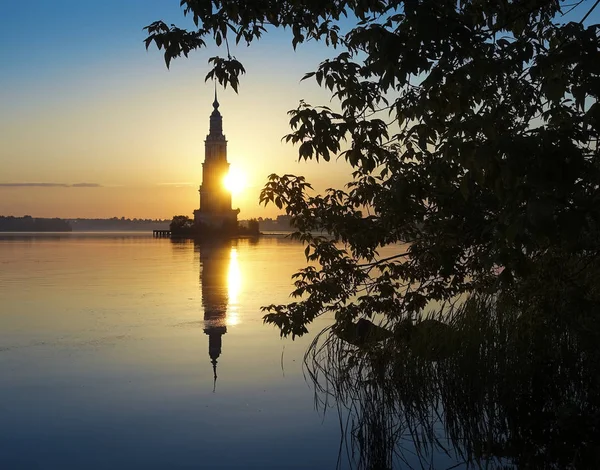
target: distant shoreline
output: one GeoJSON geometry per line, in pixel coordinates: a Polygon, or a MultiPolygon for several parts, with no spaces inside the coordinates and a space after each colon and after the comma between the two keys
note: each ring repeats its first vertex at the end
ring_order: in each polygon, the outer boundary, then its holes
{"type": "MultiPolygon", "coordinates": [[[[114,230],[110,229],[104,230],[83,230],[61,231],[47,231],[43,230],[39,231],[25,231],[7,230],[9,231],[0,230],[0,235],[8,235],[12,234],[17,235],[65,235],[88,234],[139,234],[152,235],[153,231],[148,229],[133,229],[135,230],[118,229],[114,230]]],[[[260,233],[263,236],[287,236],[294,232],[288,231],[265,231],[260,233]]]]}
{"type": "MultiPolygon", "coordinates": [[[[123,217],[119,218],[115,217],[107,219],[63,218],[38,218],[26,215],[22,217],[0,216],[0,233],[97,233],[124,233],[128,232],[151,233],[155,230],[170,230],[171,219],[127,219],[123,217]]],[[[272,235],[283,236],[292,232],[288,216],[279,216],[275,219],[258,219],[259,231],[264,235],[272,235]]],[[[247,226],[248,221],[243,220],[239,222],[242,227],[247,226]]]]}

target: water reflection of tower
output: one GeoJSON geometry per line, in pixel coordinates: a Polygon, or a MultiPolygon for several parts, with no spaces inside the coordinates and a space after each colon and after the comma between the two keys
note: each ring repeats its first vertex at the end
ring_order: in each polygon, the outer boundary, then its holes
{"type": "Polygon", "coordinates": [[[215,381],[217,377],[217,361],[222,352],[222,337],[227,331],[227,312],[230,301],[232,256],[235,252],[231,240],[222,241],[203,242],[195,246],[200,254],[200,279],[202,295],[202,304],[204,308],[204,332],[209,338],[209,355],[213,369],[215,381]]]}

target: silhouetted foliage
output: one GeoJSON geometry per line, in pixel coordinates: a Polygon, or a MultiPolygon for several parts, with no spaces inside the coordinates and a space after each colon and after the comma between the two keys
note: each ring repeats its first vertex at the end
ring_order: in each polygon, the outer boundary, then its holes
{"type": "Polygon", "coordinates": [[[247,228],[248,234],[254,235],[258,235],[260,233],[259,228],[259,223],[257,219],[253,218],[254,219],[249,219],[247,223],[247,228]]]}
{"type": "MultiPolygon", "coordinates": [[[[267,25],[291,29],[293,48],[308,40],[322,41],[338,54],[325,60],[303,79],[313,79],[332,93],[333,107],[315,107],[303,102],[290,113],[293,132],[284,139],[299,145],[299,159],[329,160],[339,154],[354,167],[353,179],[345,189],[332,189],[323,195],[313,195],[304,177],[271,175],[260,200],[285,209],[306,247],[307,258],[320,264],[298,272],[294,294],[299,300],[288,305],[268,306],[265,320],[278,326],[283,335],[303,335],[313,318],[334,309],[338,323],[382,313],[397,322],[417,315],[433,300],[443,305],[462,293],[516,291],[542,302],[549,288],[540,280],[558,278],[574,283],[598,250],[597,229],[600,205],[597,141],[600,120],[598,26],[561,22],[562,1],[377,1],[267,2],[251,1],[242,7],[237,1],[184,1],[180,3],[198,28],[189,32],[157,21],[148,27],[147,47],[153,42],[165,51],[165,61],[205,46],[205,40],[251,43],[267,32],[267,25]],[[377,254],[381,246],[407,242],[394,256],[383,260],[377,254]],[[332,237],[310,235],[325,229],[332,237]]],[[[229,52],[227,58],[211,57],[212,69],[207,76],[236,89],[243,68],[229,52]]]]}
{"type": "Polygon", "coordinates": [[[177,216],[174,216],[170,224],[171,236],[174,237],[189,237],[193,236],[195,232],[194,221],[187,216],[181,215],[177,216]]]}

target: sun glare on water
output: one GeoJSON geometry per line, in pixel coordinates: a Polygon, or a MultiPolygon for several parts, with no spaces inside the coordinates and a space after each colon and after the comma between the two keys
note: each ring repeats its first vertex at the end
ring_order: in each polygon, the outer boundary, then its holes
{"type": "Polygon", "coordinates": [[[238,170],[230,169],[229,174],[225,177],[224,182],[225,188],[233,194],[231,195],[236,195],[242,192],[246,186],[246,180],[245,175],[238,170]]]}

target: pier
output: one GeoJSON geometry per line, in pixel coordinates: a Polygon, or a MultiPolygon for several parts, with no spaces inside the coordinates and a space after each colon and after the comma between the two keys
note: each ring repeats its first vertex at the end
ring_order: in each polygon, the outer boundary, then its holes
{"type": "Polygon", "coordinates": [[[156,238],[170,238],[171,236],[171,230],[153,230],[153,237],[156,238]]]}

